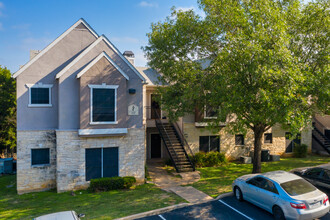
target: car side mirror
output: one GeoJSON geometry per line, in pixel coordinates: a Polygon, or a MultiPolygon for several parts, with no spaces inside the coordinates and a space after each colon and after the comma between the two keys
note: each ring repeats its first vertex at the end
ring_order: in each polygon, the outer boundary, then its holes
{"type": "Polygon", "coordinates": [[[79,219],[80,218],[84,218],[85,216],[85,214],[81,213],[82,214],[78,214],[79,219]]]}

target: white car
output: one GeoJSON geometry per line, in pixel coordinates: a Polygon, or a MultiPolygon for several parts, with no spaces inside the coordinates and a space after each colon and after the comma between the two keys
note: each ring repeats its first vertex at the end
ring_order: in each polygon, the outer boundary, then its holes
{"type": "Polygon", "coordinates": [[[78,214],[74,211],[62,211],[64,212],[60,212],[44,215],[33,219],[36,220],[80,220],[80,217],[84,217],[86,215],[82,214],[76,215],[78,214]]]}
{"type": "Polygon", "coordinates": [[[233,184],[233,191],[236,198],[240,201],[246,200],[260,207],[273,214],[276,219],[312,219],[319,218],[325,215],[329,212],[329,201],[327,195],[316,188],[311,184],[297,175],[283,171],[275,171],[262,174],[253,174],[245,175],[236,179],[233,184]]]}

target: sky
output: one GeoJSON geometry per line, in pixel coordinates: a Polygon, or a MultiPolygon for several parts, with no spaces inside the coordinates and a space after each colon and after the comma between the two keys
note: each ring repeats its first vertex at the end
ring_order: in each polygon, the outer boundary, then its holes
{"type": "Polygon", "coordinates": [[[183,10],[194,9],[198,13],[202,13],[198,7],[196,0],[92,0],[5,0],[0,0],[0,65],[7,68],[13,73],[17,71],[20,65],[23,65],[29,61],[29,52],[31,49],[36,50],[42,50],[64,32],[72,25],[81,18],[84,18],[87,22],[99,35],[104,34],[122,52],[129,50],[133,51],[135,55],[135,66],[146,66],[147,61],[140,47],[147,45],[148,41],[146,34],[151,32],[151,23],[161,21],[170,15],[172,6],[183,10]]]}

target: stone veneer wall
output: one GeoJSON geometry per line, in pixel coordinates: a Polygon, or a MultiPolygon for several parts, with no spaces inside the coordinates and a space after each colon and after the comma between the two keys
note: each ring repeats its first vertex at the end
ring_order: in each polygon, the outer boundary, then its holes
{"type": "MultiPolygon", "coordinates": [[[[254,136],[252,130],[248,131],[246,135],[244,140],[245,144],[241,146],[235,145],[235,136],[226,131],[225,128],[221,128],[221,129],[218,133],[214,134],[209,130],[205,128],[197,128],[194,123],[184,123],[184,133],[187,140],[193,152],[195,153],[199,152],[199,136],[205,136],[220,135],[220,152],[225,153],[226,156],[231,159],[236,159],[254,149],[254,136]]],[[[285,151],[286,147],[285,131],[278,125],[276,125],[264,133],[272,133],[273,143],[269,144],[263,144],[261,149],[266,149],[270,150],[270,154],[282,155],[285,151]]],[[[301,132],[301,143],[308,145],[308,150],[311,151],[311,145],[312,141],[311,128],[308,128],[301,132]]]]}
{"type": "Polygon", "coordinates": [[[18,194],[35,191],[41,191],[50,189],[56,187],[56,142],[55,131],[17,131],[17,190],[18,194]],[[39,148],[50,148],[50,165],[31,165],[31,149],[36,149],[39,148]]]}
{"type": "Polygon", "coordinates": [[[133,129],[128,129],[128,133],[124,136],[102,137],[79,137],[77,131],[56,131],[57,141],[57,191],[60,192],[71,190],[83,189],[88,187],[89,181],[85,181],[85,149],[90,148],[113,147],[119,147],[119,176],[135,176],[138,182],[143,182],[145,175],[145,157],[146,159],[145,151],[145,129],[131,128],[133,129]]]}

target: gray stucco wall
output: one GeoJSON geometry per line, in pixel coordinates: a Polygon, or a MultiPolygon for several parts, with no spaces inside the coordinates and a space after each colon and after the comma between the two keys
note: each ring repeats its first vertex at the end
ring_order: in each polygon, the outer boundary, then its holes
{"type": "Polygon", "coordinates": [[[126,88],[127,82],[126,78],[124,78],[122,74],[110,64],[106,58],[102,58],[92,67],[80,78],[80,129],[93,129],[116,128],[127,128],[127,103],[128,93],[126,88]],[[117,91],[116,108],[116,117],[118,124],[94,125],[90,125],[90,116],[91,112],[90,105],[91,101],[90,92],[91,88],[87,85],[101,85],[103,82],[107,85],[118,85],[117,91]]]}
{"type": "Polygon", "coordinates": [[[136,94],[132,95],[128,95],[126,97],[127,106],[133,104],[139,106],[139,116],[127,116],[126,112],[127,128],[142,128],[143,124],[143,119],[142,115],[143,109],[143,105],[142,101],[143,97],[143,86],[142,81],[120,57],[103,41],[102,41],[98,44],[85,55],[74,65],[66,72],[60,77],[59,82],[59,129],[63,130],[74,129],[78,129],[80,126],[80,111],[79,107],[80,93],[79,79],[76,79],[77,74],[88,64],[103,51],[107,53],[115,62],[130,78],[127,82],[126,87],[126,93],[128,94],[128,89],[132,88],[136,89],[136,94]]]}
{"type": "Polygon", "coordinates": [[[58,87],[57,82],[55,79],[55,75],[63,68],[85,48],[93,42],[97,38],[82,24],[73,30],[29,67],[16,78],[17,84],[17,130],[37,130],[54,129],[58,127],[58,87]],[[53,84],[52,93],[52,107],[28,107],[29,98],[28,89],[25,84],[35,84],[39,82],[46,84],[53,84]]]}

